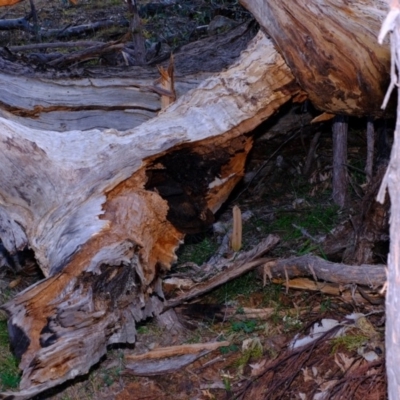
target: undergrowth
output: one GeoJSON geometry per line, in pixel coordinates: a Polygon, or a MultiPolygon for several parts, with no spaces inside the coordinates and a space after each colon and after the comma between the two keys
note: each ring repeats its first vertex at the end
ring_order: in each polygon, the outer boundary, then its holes
{"type": "Polygon", "coordinates": [[[18,387],[20,380],[20,372],[18,366],[18,361],[12,353],[11,353],[9,348],[10,346],[9,338],[7,328],[7,321],[3,320],[0,320],[0,390],[14,389],[18,387]]]}

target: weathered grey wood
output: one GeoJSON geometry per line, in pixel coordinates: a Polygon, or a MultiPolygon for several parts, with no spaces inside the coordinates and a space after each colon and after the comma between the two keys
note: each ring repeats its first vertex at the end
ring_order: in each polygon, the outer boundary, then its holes
{"type": "Polygon", "coordinates": [[[260,273],[265,273],[267,278],[280,278],[282,279],[308,276],[316,280],[341,284],[346,285],[355,283],[359,285],[363,285],[377,289],[383,286],[386,278],[385,265],[375,265],[365,264],[356,266],[330,262],[316,256],[306,255],[284,259],[274,260],[266,263],[266,269],[259,268],[260,273]]]}
{"type": "MultiPolygon", "coordinates": [[[[201,295],[209,292],[217,287],[238,277],[262,264],[267,260],[260,257],[274,248],[280,240],[278,236],[274,235],[268,235],[266,239],[261,242],[253,249],[247,252],[242,253],[235,260],[225,260],[222,258],[218,261],[219,266],[224,265],[224,270],[205,282],[202,282],[195,285],[188,291],[168,301],[166,305],[165,309],[169,309],[201,295]]],[[[212,266],[215,268],[218,266],[214,265],[212,266]]]]}
{"type": "MultiPolygon", "coordinates": [[[[135,322],[160,312],[162,295],[158,272],[169,267],[175,259],[175,250],[182,240],[186,231],[206,227],[211,213],[217,210],[243,175],[246,157],[251,148],[252,138],[248,133],[300,91],[292,74],[267,37],[260,32],[238,61],[227,70],[205,80],[195,89],[185,94],[159,115],[137,127],[123,132],[113,129],[63,132],[36,130],[0,117],[0,145],[2,173],[0,177],[0,214],[6,223],[0,233],[0,239],[13,237],[19,240],[4,242],[11,253],[26,244],[33,250],[46,279],[21,293],[4,307],[10,315],[9,330],[14,349],[21,358],[20,367],[23,371],[20,393],[15,398],[27,398],[88,370],[105,352],[108,344],[135,341],[135,322]]],[[[60,90],[69,95],[69,86],[58,83],[60,90]]]]}
{"type": "MultiPolygon", "coordinates": [[[[383,204],[385,200],[387,188],[390,196],[391,206],[390,231],[390,251],[388,259],[388,263],[386,287],[386,322],[385,337],[386,359],[386,370],[388,382],[388,394],[389,400],[395,400],[399,398],[400,388],[400,328],[398,306],[400,302],[400,145],[399,141],[400,129],[400,110],[399,105],[400,95],[400,91],[397,89],[397,98],[398,102],[396,127],[390,162],[381,186],[377,199],[383,204]]],[[[389,94],[398,85],[400,62],[399,56],[400,44],[400,32],[399,5],[397,1],[391,3],[391,7],[386,19],[383,24],[379,39],[381,43],[386,36],[391,30],[391,55],[392,59],[391,78],[391,82],[388,90],[389,94]]]]}
{"type": "MultiPolygon", "coordinates": [[[[156,67],[105,68],[101,69],[95,68],[74,71],[74,74],[87,77],[71,79],[66,72],[55,71],[39,72],[34,70],[29,66],[24,67],[19,64],[10,62],[0,57],[0,84],[3,89],[0,93],[0,114],[6,118],[23,124],[30,128],[63,131],[113,128],[119,130],[126,130],[135,127],[157,115],[161,108],[159,95],[149,90],[159,75],[156,67]],[[12,113],[7,115],[6,110],[12,113]]],[[[240,54],[254,34],[253,24],[249,22],[241,25],[231,31],[224,33],[210,43],[210,39],[205,39],[184,46],[175,55],[175,89],[178,97],[198,86],[200,82],[230,65],[240,54]]]]}
{"type": "MultiPolygon", "coordinates": [[[[88,78],[71,80],[51,80],[20,76],[11,76],[0,72],[0,85],[3,89],[0,93],[0,103],[4,104],[0,113],[9,120],[13,120],[31,128],[46,130],[66,131],[75,129],[80,130],[113,128],[119,130],[125,130],[135,127],[156,116],[160,109],[160,96],[148,89],[153,85],[156,75],[152,78],[135,79],[129,78],[88,78]]],[[[179,96],[194,88],[210,74],[199,74],[195,76],[180,77],[176,85],[176,89],[179,96]]]]}

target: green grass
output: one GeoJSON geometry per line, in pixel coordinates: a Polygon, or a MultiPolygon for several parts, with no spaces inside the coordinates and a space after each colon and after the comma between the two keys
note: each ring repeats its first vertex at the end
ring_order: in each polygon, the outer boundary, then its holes
{"type": "Polygon", "coordinates": [[[277,304],[280,304],[280,300],[282,291],[282,285],[278,284],[274,284],[273,283],[269,284],[263,288],[263,302],[262,306],[265,307],[276,307],[277,304]]]}
{"type": "Polygon", "coordinates": [[[300,229],[294,227],[294,225],[306,230],[309,235],[325,234],[328,233],[336,224],[338,217],[338,207],[334,205],[330,205],[324,206],[320,205],[316,205],[309,208],[297,211],[287,210],[278,211],[275,220],[271,222],[270,227],[271,232],[275,232],[282,235],[282,240],[290,240],[302,238],[303,234],[300,229]]]}
{"type": "Polygon", "coordinates": [[[178,263],[181,264],[187,262],[192,262],[198,265],[201,265],[207,261],[215,252],[218,248],[218,244],[212,238],[206,237],[200,242],[196,244],[186,244],[182,249],[179,256],[178,263]]]}
{"type": "Polygon", "coordinates": [[[258,277],[256,276],[254,270],[233,280],[223,285],[219,288],[212,292],[212,296],[217,302],[222,303],[228,302],[234,300],[239,296],[249,296],[258,290],[262,290],[262,283],[258,277]]]}
{"type": "Polygon", "coordinates": [[[20,380],[20,372],[18,366],[18,361],[9,350],[10,345],[7,328],[7,323],[5,320],[1,320],[0,323],[0,390],[4,390],[17,388],[19,384],[20,380]]]}

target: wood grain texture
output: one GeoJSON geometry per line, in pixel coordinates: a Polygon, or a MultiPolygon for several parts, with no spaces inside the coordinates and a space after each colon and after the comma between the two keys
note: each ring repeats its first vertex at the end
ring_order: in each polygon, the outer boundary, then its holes
{"type": "Polygon", "coordinates": [[[272,38],[281,54],[285,59],[300,85],[308,94],[310,99],[317,108],[334,114],[364,115],[379,116],[384,112],[380,109],[389,80],[390,60],[388,43],[381,47],[377,42],[377,37],[388,8],[387,2],[382,0],[359,0],[355,1],[333,0],[313,0],[303,1],[281,0],[241,0],[242,4],[251,11],[260,24],[272,38]]]}
{"type": "MultiPolygon", "coordinates": [[[[0,115],[9,120],[13,120],[30,128],[63,132],[71,130],[114,129],[121,131],[131,129],[156,116],[161,108],[160,96],[150,89],[159,75],[156,66],[117,68],[119,67],[74,69],[61,71],[43,67],[35,69],[29,64],[13,62],[19,55],[10,56],[9,52],[0,49],[0,84],[2,88],[0,95],[0,115]]],[[[236,60],[256,33],[253,22],[247,22],[211,40],[207,38],[184,46],[174,54],[175,64],[175,90],[178,98],[212,75],[226,69],[236,60]]],[[[163,65],[167,68],[168,60],[163,65]]]]}
{"type": "Polygon", "coordinates": [[[211,214],[217,210],[243,175],[246,156],[252,147],[252,137],[248,133],[271,115],[300,90],[286,64],[265,35],[259,33],[238,61],[227,70],[207,79],[157,116],[137,127],[123,132],[114,129],[64,132],[36,130],[0,117],[0,151],[2,155],[2,173],[0,177],[0,218],[6,222],[0,236],[9,251],[15,251],[27,244],[32,249],[47,279],[21,293],[4,307],[10,315],[9,328],[14,349],[21,358],[20,366],[23,371],[20,393],[11,395],[22,400],[85,372],[105,354],[108,343],[135,342],[135,323],[159,312],[162,306],[160,271],[168,269],[175,258],[175,250],[188,230],[206,225],[211,214]]]}
{"type": "MultiPolygon", "coordinates": [[[[74,129],[81,130],[113,128],[119,130],[131,129],[156,116],[161,109],[160,96],[149,89],[155,80],[156,76],[141,79],[125,78],[91,78],[51,80],[40,78],[16,76],[0,73],[0,85],[3,89],[0,93],[1,115],[9,120],[13,120],[30,128],[63,132],[74,129]]],[[[181,77],[176,86],[176,90],[179,96],[194,88],[210,74],[198,74],[194,76],[181,77]]]]}

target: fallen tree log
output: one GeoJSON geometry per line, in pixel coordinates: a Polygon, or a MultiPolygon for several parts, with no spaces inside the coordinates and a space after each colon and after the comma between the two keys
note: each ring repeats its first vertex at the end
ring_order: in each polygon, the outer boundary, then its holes
{"type": "Polygon", "coordinates": [[[390,59],[389,47],[387,43],[383,46],[378,43],[377,38],[388,7],[386,1],[361,0],[349,2],[341,0],[313,0],[305,2],[294,2],[290,0],[241,0],[242,5],[246,7],[271,37],[295,76],[299,84],[308,95],[314,106],[323,111],[336,114],[344,114],[356,116],[381,116],[389,110],[383,111],[381,107],[389,81],[390,59]]]}
{"type": "Polygon", "coordinates": [[[195,90],[184,96],[157,117],[133,129],[123,132],[115,130],[59,133],[35,130],[1,117],[0,147],[2,154],[2,174],[0,178],[0,236],[4,246],[12,253],[28,246],[33,250],[46,279],[21,293],[4,307],[10,315],[9,330],[14,351],[21,359],[20,367],[23,372],[19,394],[13,394],[14,398],[26,398],[87,371],[105,353],[107,345],[113,343],[133,343],[135,339],[135,323],[156,313],[162,308],[161,274],[175,259],[174,252],[186,233],[202,230],[212,222],[212,215],[225,200],[242,175],[247,154],[253,142],[248,133],[300,91],[290,71],[265,35],[260,33],[230,69],[206,80],[195,90]]]}
{"type": "MultiPolygon", "coordinates": [[[[292,73],[269,39],[261,32],[236,63],[226,71],[207,79],[155,118],[124,132],[118,129],[59,132],[35,129],[18,120],[0,118],[0,142],[2,173],[0,177],[0,238],[9,252],[14,253],[26,247],[32,248],[46,279],[21,293],[4,307],[10,315],[9,330],[14,350],[21,359],[22,379],[19,393],[2,395],[24,399],[85,372],[105,353],[108,343],[134,343],[136,322],[160,312],[163,307],[161,277],[175,259],[174,252],[186,233],[206,229],[212,221],[212,215],[226,199],[243,174],[244,164],[252,143],[250,131],[271,115],[283,104],[295,96],[304,94],[292,73]]],[[[324,75],[318,63],[319,52],[307,53],[313,75],[301,78],[307,63],[286,57],[299,82],[320,109],[333,112],[380,115],[381,84],[385,79],[387,47],[378,52],[370,40],[362,41],[364,52],[361,57],[352,57],[353,49],[363,35],[372,36],[360,27],[359,33],[345,38],[352,44],[343,48],[342,55],[352,60],[351,68],[357,74],[334,73],[344,59],[328,55],[330,73],[324,75]],[[363,69],[372,73],[364,76],[363,69]]],[[[362,6],[374,21],[380,18],[373,3],[366,1],[362,6]]],[[[315,27],[309,32],[318,33],[316,20],[299,11],[299,19],[315,27]]],[[[343,24],[344,31],[353,29],[340,12],[331,24],[343,24]]],[[[284,25],[284,17],[278,13],[275,22],[284,25]]],[[[260,11],[258,20],[262,23],[265,16],[260,11]]],[[[299,45],[297,51],[302,54],[305,49],[299,45]]],[[[329,26],[330,17],[323,21],[329,26]]]]}
{"type": "MultiPolygon", "coordinates": [[[[90,68],[73,70],[78,77],[73,79],[65,72],[51,70],[40,73],[30,66],[18,64],[0,57],[0,84],[3,89],[0,93],[0,116],[35,129],[61,131],[99,129],[115,129],[122,131],[134,128],[156,116],[161,108],[159,95],[150,90],[158,76],[157,69],[153,67],[146,69],[139,67],[133,67],[122,70],[90,68]]],[[[204,39],[187,45],[174,55],[176,68],[175,87],[178,98],[195,87],[212,73],[221,71],[232,63],[246,47],[248,42],[254,35],[253,23],[247,22],[211,41],[204,39]],[[211,57],[211,53],[218,51],[218,57],[211,57]],[[205,56],[205,61],[200,61],[205,56]]]]}

